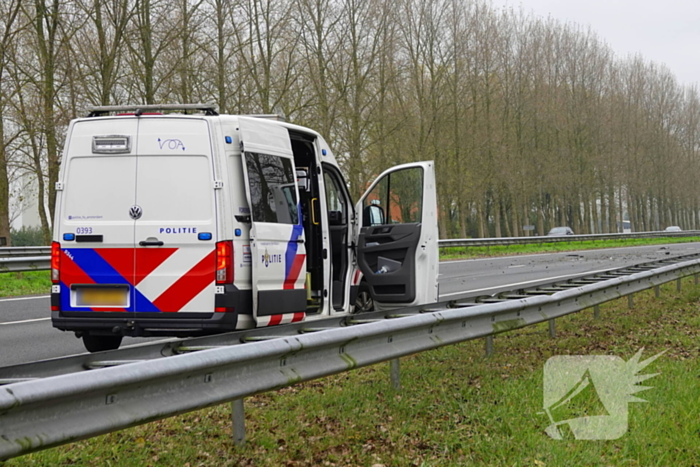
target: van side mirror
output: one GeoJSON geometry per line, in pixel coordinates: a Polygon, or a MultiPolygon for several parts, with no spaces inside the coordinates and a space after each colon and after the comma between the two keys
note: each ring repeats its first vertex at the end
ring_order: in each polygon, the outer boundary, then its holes
{"type": "Polygon", "coordinates": [[[385,222],[385,215],[382,207],[377,205],[369,205],[364,208],[363,213],[363,227],[379,225],[383,225],[385,222]]]}

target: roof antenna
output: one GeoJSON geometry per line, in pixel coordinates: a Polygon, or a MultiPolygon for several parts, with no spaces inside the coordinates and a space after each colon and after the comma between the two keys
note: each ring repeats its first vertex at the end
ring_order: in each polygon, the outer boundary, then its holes
{"type": "Polygon", "coordinates": [[[136,117],[140,117],[143,113],[143,109],[140,108],[136,110],[135,115],[136,117]]]}

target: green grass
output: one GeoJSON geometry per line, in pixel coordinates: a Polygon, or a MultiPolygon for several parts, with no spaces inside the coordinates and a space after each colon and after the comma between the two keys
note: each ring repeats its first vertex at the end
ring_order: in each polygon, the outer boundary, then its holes
{"type": "Polygon", "coordinates": [[[700,368],[698,364],[700,329],[700,288],[687,278],[680,294],[673,283],[663,286],[660,299],[650,291],[635,295],[635,309],[628,309],[625,298],[601,306],[601,320],[595,320],[590,309],[557,320],[557,338],[549,339],[546,323],[496,336],[493,357],[483,357],[484,340],[466,342],[401,359],[402,390],[395,392],[391,387],[386,363],[246,399],[247,444],[240,449],[231,442],[230,407],[226,404],[7,461],[7,467],[68,465],[91,466],[256,466],[260,465],[307,466],[456,466],[460,465],[553,466],[595,465],[608,466],[700,466],[700,368]],[[629,403],[629,430],[620,439],[602,441],[552,440],[543,432],[549,422],[542,412],[543,365],[553,355],[600,354],[621,356],[626,361],[644,346],[643,358],[668,351],[641,373],[662,373],[643,384],[655,387],[638,395],[649,403],[629,403]]]}
{"type": "Polygon", "coordinates": [[[30,271],[28,272],[0,272],[0,297],[19,296],[23,295],[46,294],[50,293],[51,288],[50,271],[30,271]]]}
{"type": "Polygon", "coordinates": [[[481,257],[515,255],[540,253],[573,251],[595,249],[652,245],[695,242],[700,241],[700,237],[684,237],[682,238],[663,238],[641,239],[615,240],[580,241],[563,242],[540,244],[489,246],[479,247],[448,247],[440,248],[440,260],[477,258],[481,257]]]}

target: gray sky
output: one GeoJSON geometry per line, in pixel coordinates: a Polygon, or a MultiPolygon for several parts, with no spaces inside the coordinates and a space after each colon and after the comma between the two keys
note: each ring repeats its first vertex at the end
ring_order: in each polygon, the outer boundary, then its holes
{"type": "Polygon", "coordinates": [[[613,49],[618,57],[623,58],[629,54],[640,53],[646,60],[665,64],[676,77],[680,84],[700,83],[700,0],[491,0],[494,7],[499,8],[506,6],[517,8],[521,5],[526,12],[531,12],[540,17],[550,16],[563,22],[571,22],[590,27],[613,49]]]}

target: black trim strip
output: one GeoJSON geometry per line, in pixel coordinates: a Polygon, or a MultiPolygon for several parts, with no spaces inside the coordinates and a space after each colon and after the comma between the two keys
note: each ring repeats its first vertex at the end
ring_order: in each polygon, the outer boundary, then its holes
{"type": "Polygon", "coordinates": [[[75,240],[76,242],[81,243],[102,243],[103,241],[103,235],[76,235],[75,240]]]}
{"type": "Polygon", "coordinates": [[[306,289],[294,289],[292,290],[271,290],[258,292],[258,305],[257,316],[266,316],[291,313],[306,312],[306,304],[307,294],[306,289]]]}

